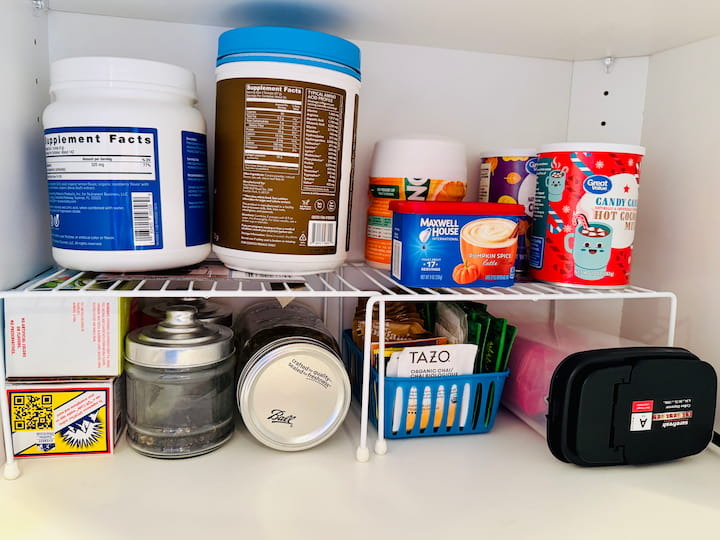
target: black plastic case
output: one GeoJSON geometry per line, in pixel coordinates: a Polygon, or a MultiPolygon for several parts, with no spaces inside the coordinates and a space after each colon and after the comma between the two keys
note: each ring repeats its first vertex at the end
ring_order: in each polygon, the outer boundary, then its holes
{"type": "Polygon", "coordinates": [[[550,383],[547,425],[547,443],[553,455],[561,460],[583,466],[597,466],[653,463],[697,454],[707,447],[712,438],[716,403],[717,379],[714,368],[685,349],[669,347],[631,347],[584,351],[570,355],[557,366],[550,383]]]}

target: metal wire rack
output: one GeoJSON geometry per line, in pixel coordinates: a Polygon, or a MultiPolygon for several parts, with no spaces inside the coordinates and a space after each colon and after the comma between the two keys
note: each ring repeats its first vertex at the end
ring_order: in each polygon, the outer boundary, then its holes
{"type": "MultiPolygon", "coordinates": [[[[308,275],[260,275],[230,270],[215,261],[173,273],[119,274],[75,271],[63,268],[52,268],[11,290],[0,291],[0,299],[18,296],[48,297],[54,295],[78,295],[96,297],[166,297],[249,298],[287,297],[333,299],[366,298],[366,328],[371,327],[374,309],[377,304],[378,323],[382,329],[385,323],[385,303],[398,301],[545,301],[664,298],[669,300],[667,343],[673,345],[677,305],[675,294],[668,292],[659,292],[636,286],[614,289],[590,288],[573,288],[538,282],[518,282],[511,287],[465,288],[410,288],[399,284],[391,278],[389,272],[372,268],[361,262],[349,262],[333,272],[308,275]]],[[[366,332],[363,363],[363,379],[360,434],[356,457],[360,461],[368,461],[369,453],[367,444],[370,358],[370,334],[366,332]]],[[[13,455],[9,426],[10,420],[7,401],[3,398],[0,405],[6,454],[5,478],[16,478],[20,473],[13,455]]],[[[387,449],[382,427],[383,417],[380,411],[375,453],[384,454],[387,449]]],[[[384,387],[384,370],[381,361],[378,380],[379,410],[383,411],[384,387]]],[[[4,351],[0,365],[0,389],[5,396],[4,351]]],[[[381,332],[379,347],[380,358],[384,350],[384,337],[381,332]]]]}

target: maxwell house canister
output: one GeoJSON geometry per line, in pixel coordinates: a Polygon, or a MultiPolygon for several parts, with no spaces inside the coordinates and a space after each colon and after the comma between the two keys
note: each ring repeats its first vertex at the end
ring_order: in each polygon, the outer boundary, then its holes
{"type": "Polygon", "coordinates": [[[393,214],[393,230],[391,276],[400,283],[412,287],[479,287],[510,286],[514,284],[519,227],[519,222],[524,213],[524,206],[518,205],[491,203],[394,201],[389,204],[393,214]]]}
{"type": "Polygon", "coordinates": [[[530,275],[535,279],[569,286],[615,288],[629,285],[632,249],[635,228],[641,160],[645,152],[644,147],[614,144],[590,143],[559,143],[541,146],[538,150],[537,181],[531,238],[530,275]]]}

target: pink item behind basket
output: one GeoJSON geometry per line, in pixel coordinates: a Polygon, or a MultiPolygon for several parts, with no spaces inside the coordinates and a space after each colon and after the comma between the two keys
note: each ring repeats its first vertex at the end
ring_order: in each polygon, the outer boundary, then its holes
{"type": "Polygon", "coordinates": [[[506,381],[500,403],[542,435],[545,435],[546,417],[548,408],[547,401],[551,379],[556,368],[566,357],[573,353],[588,350],[623,346],[644,345],[637,342],[611,335],[585,329],[579,329],[547,323],[518,323],[518,334],[513,345],[508,364],[510,373],[506,381]]]}
{"type": "Polygon", "coordinates": [[[514,342],[508,366],[511,374],[507,380],[502,400],[515,406],[528,415],[533,416],[546,413],[547,405],[545,399],[548,393],[550,379],[556,367],[565,356],[562,352],[554,348],[522,337],[518,335],[514,342]]]}

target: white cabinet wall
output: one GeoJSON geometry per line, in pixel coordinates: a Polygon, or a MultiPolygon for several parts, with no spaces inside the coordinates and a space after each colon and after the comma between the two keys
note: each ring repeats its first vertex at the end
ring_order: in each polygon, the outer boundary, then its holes
{"type": "MultiPolygon", "coordinates": [[[[0,538],[38,538],[66,516],[82,520],[78,504],[94,510],[96,522],[80,524],[75,536],[82,539],[114,522],[105,538],[127,537],[117,525],[116,511],[127,505],[135,487],[142,486],[140,523],[127,523],[126,533],[145,538],[172,530],[179,538],[202,532],[228,532],[216,523],[205,529],[199,524],[210,518],[236,522],[239,535],[245,519],[251,538],[352,538],[372,535],[357,516],[369,511],[397,537],[405,527],[419,537],[468,537],[479,506],[500,519],[488,531],[506,538],[572,538],[643,537],[643,519],[618,503],[644,497],[636,512],[678,509],[697,521],[646,524],[658,539],[689,532],[685,537],[696,537],[720,517],[720,488],[703,483],[711,476],[717,480],[718,455],[706,453],[687,462],[656,468],[605,471],[605,476],[574,470],[552,459],[537,436],[503,415],[491,435],[481,436],[398,442],[398,451],[364,464],[353,463],[355,425],[315,452],[281,456],[256,450],[248,440],[235,442],[239,469],[228,471],[211,456],[183,464],[181,479],[172,472],[175,463],[140,459],[128,450],[106,459],[33,460],[18,483],[0,485],[0,538]],[[596,506],[597,531],[586,528],[591,514],[581,503],[584,495],[592,505],[611,505],[606,515],[596,506]],[[72,502],[61,498],[68,477],[87,489],[72,502]],[[480,489],[470,505],[464,481],[472,481],[480,489]],[[33,516],[31,496],[46,510],[42,519],[33,516]],[[476,471],[500,459],[508,461],[491,472],[476,471]],[[320,507],[298,498],[308,489],[320,507]],[[414,507],[407,498],[413,494],[429,503],[414,507]],[[525,518],[506,510],[513,499],[525,518]],[[423,528],[418,522],[426,511],[434,513],[423,528]],[[443,456],[445,470],[427,466],[443,456]],[[36,523],[31,530],[16,525],[27,519],[36,523]],[[108,484],[100,490],[90,480],[93,476],[108,484]],[[95,500],[103,494],[111,508],[106,509],[95,500]],[[484,484],[495,482],[495,497],[484,484]],[[326,524],[314,534],[315,520],[326,524]],[[216,483],[209,483],[206,474],[217,475],[216,483]],[[29,506],[18,514],[23,497],[29,506]],[[454,499],[441,495],[448,488],[454,499]],[[532,522],[546,526],[535,531],[532,522]]],[[[362,48],[362,81],[352,228],[351,259],[362,260],[368,167],[373,143],[382,137],[411,133],[430,133],[453,137],[467,143],[472,197],[476,190],[478,155],[483,150],[574,140],[643,144],[648,149],[643,165],[632,284],[677,293],[679,309],[676,342],[720,369],[716,338],[720,309],[720,288],[714,279],[720,264],[716,224],[720,187],[715,172],[720,112],[720,36],[659,52],[639,45],[640,56],[616,59],[607,69],[602,57],[574,61],[570,45],[559,45],[559,59],[534,58],[422,45],[394,43],[379,30],[352,40],[362,48]]],[[[40,113],[48,101],[48,61],[75,55],[116,55],[146,58],[180,64],[196,72],[201,110],[207,119],[211,161],[214,118],[214,65],[217,37],[226,27],[154,20],[159,2],[109,2],[110,12],[134,18],[53,10],[53,2],[4,1],[0,42],[3,58],[0,135],[3,169],[0,203],[0,288],[10,288],[50,264],[40,113]]],[[[666,316],[660,304],[614,302],[559,306],[560,316],[648,342],[664,343],[666,316]]],[[[227,3],[183,0],[176,5],[181,15],[227,3]]],[[[104,3],[57,1],[62,9],[102,12],[104,3]]],[[[431,33],[427,15],[409,17],[407,23],[431,33]]],[[[353,2],[337,2],[337,9],[353,15],[353,2]]],[[[332,7],[330,0],[306,6],[332,7]]],[[[480,2],[488,11],[496,3],[480,2]]]]}
{"type": "MultiPolygon", "coordinates": [[[[679,311],[676,344],[690,349],[720,370],[720,351],[716,337],[720,315],[720,286],[715,282],[720,266],[720,246],[715,233],[720,197],[720,184],[716,175],[720,121],[720,38],[713,38],[657,54],[650,58],[642,141],[649,151],[643,170],[642,202],[639,209],[633,268],[636,277],[648,287],[672,290],[679,296],[679,311]]],[[[632,316],[627,316],[626,325],[632,325],[632,316]]]]}

